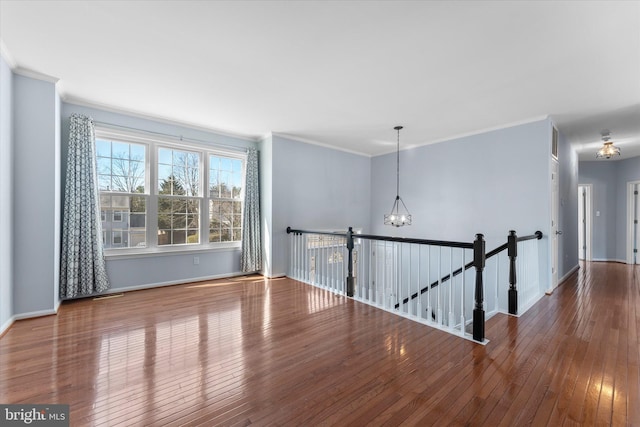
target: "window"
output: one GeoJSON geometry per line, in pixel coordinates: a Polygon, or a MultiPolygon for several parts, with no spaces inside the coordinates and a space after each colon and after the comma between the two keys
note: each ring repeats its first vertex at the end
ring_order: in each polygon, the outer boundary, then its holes
{"type": "Polygon", "coordinates": [[[200,244],[200,230],[199,223],[201,198],[200,197],[200,187],[201,154],[196,152],[160,147],[158,153],[157,173],[158,177],[158,218],[157,222],[158,232],[158,245],[200,244]]]}
{"type": "Polygon", "coordinates": [[[148,147],[144,144],[140,144],[103,138],[96,138],[96,145],[98,172],[98,181],[100,192],[100,204],[104,231],[112,238],[104,240],[105,249],[116,248],[127,248],[141,244],[146,246],[146,221],[148,196],[147,157],[148,147]]]}
{"type": "Polygon", "coordinates": [[[241,239],[242,209],[242,202],[241,198],[243,177],[243,163],[241,159],[210,155],[209,160],[209,209],[210,213],[209,242],[216,242],[237,241],[241,239]]]}
{"type": "Polygon", "coordinates": [[[102,225],[105,233],[104,244],[106,249],[178,250],[188,247],[216,246],[221,244],[238,243],[241,239],[245,154],[218,150],[203,146],[169,143],[164,141],[97,128],[96,139],[102,225]]]}

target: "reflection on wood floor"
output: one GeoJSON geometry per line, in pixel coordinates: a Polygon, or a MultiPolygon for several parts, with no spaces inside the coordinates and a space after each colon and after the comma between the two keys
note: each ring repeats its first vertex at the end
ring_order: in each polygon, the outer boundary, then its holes
{"type": "Polygon", "coordinates": [[[0,403],[70,403],[72,425],[321,425],[434,425],[557,425],[567,424],[640,425],[640,284],[637,267],[614,263],[587,264],[520,318],[498,315],[488,321],[486,335],[491,341],[486,347],[290,279],[265,280],[259,276],[188,284],[126,293],[123,297],[100,300],[87,299],[64,303],[58,315],[16,322],[0,340],[0,403]]]}

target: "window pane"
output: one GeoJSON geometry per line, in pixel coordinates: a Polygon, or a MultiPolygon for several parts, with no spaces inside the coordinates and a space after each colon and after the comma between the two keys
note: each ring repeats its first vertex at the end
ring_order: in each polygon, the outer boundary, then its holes
{"type": "Polygon", "coordinates": [[[196,196],[200,195],[200,166],[201,158],[200,153],[166,148],[159,148],[158,173],[158,193],[162,194],[183,195],[196,196]]]}
{"type": "Polygon", "coordinates": [[[144,197],[138,197],[132,196],[131,198],[131,202],[130,206],[131,212],[140,213],[145,213],[146,211],[146,198],[144,197]]]}
{"type": "Polygon", "coordinates": [[[99,177],[99,189],[102,191],[112,191],[134,193],[146,193],[145,182],[146,182],[145,157],[146,150],[144,145],[127,143],[114,141],[97,140],[96,144],[99,155],[97,162],[99,177]]]}
{"type": "Polygon", "coordinates": [[[106,157],[111,157],[111,145],[110,141],[108,141],[100,139],[96,139],[96,154],[97,156],[106,157]]]}
{"type": "Polygon", "coordinates": [[[212,197],[218,197],[220,196],[219,187],[219,183],[217,175],[210,175],[210,184],[209,189],[211,198],[212,197]]]}
{"type": "Polygon", "coordinates": [[[221,158],[220,167],[221,170],[227,171],[231,171],[232,169],[232,160],[228,158],[221,158]]]}
{"type": "Polygon", "coordinates": [[[111,158],[107,157],[98,157],[97,160],[97,169],[99,174],[110,175],[111,173],[111,158]]]}
{"type": "Polygon", "coordinates": [[[102,226],[105,237],[103,243],[105,249],[137,247],[146,247],[146,214],[147,196],[115,196],[102,194],[100,197],[102,226]]]}
{"type": "Polygon", "coordinates": [[[163,230],[170,230],[171,228],[171,215],[169,214],[159,214],[158,217],[158,229],[163,230]]]}
{"type": "Polygon", "coordinates": [[[100,175],[98,176],[98,180],[99,190],[102,191],[110,191],[111,189],[111,176],[109,175],[100,175]]]}
{"type": "Polygon", "coordinates": [[[209,242],[239,241],[241,237],[242,207],[241,199],[243,175],[243,161],[239,159],[210,155],[209,160],[209,193],[210,199],[209,232],[209,242]]]}
{"type": "Polygon", "coordinates": [[[111,206],[115,208],[128,208],[131,198],[130,196],[111,196],[111,206]]]}
{"type": "Polygon", "coordinates": [[[172,203],[171,198],[165,197],[159,197],[158,200],[158,212],[161,213],[168,213],[172,212],[172,203]]]}
{"type": "Polygon", "coordinates": [[[128,159],[129,157],[129,144],[121,142],[114,142],[116,141],[112,142],[112,158],[117,158],[128,159]]]}
{"type": "Polygon", "coordinates": [[[174,230],[177,229],[186,229],[186,214],[182,214],[176,213],[172,215],[172,227],[174,230]]]}
{"type": "Polygon", "coordinates": [[[195,244],[199,243],[199,235],[197,231],[193,230],[188,230],[187,233],[187,243],[191,244],[195,244]]]}
{"type": "Polygon", "coordinates": [[[177,244],[185,244],[186,242],[186,231],[184,230],[174,230],[172,233],[172,244],[176,245],[177,244]]]}
{"type": "Polygon", "coordinates": [[[241,193],[241,189],[242,179],[240,173],[233,173],[231,178],[232,182],[232,197],[235,198],[240,198],[241,193]]]}
{"type": "Polygon", "coordinates": [[[231,198],[231,187],[230,174],[227,172],[221,171],[219,177],[220,175],[220,197],[223,198],[231,198]]]}
{"type": "Polygon", "coordinates": [[[130,145],[130,158],[133,160],[141,160],[145,158],[145,151],[144,146],[135,144],[130,145]]]}
{"type": "Polygon", "coordinates": [[[190,244],[199,244],[199,227],[200,201],[190,199],[174,197],[159,197],[158,202],[158,245],[165,245],[190,244]],[[186,236],[190,236],[188,240],[186,236]]]}
{"type": "Polygon", "coordinates": [[[195,214],[191,214],[187,215],[187,228],[192,229],[198,229],[199,227],[199,215],[195,214]]]}

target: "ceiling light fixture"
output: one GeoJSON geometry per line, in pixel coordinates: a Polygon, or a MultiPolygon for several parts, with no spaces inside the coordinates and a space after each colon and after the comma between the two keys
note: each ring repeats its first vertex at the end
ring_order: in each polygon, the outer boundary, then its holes
{"type": "Polygon", "coordinates": [[[620,156],[621,152],[619,147],[614,146],[612,141],[610,141],[610,130],[603,130],[601,133],[603,142],[604,144],[602,148],[596,153],[596,158],[602,158],[609,159],[613,156],[620,156]]]}
{"type": "Polygon", "coordinates": [[[393,128],[397,131],[397,178],[397,188],[396,197],[390,214],[384,214],[384,224],[399,227],[407,225],[411,225],[412,218],[402,199],[399,195],[399,171],[400,167],[399,154],[399,136],[400,130],[404,128],[401,126],[397,126],[393,128]]]}

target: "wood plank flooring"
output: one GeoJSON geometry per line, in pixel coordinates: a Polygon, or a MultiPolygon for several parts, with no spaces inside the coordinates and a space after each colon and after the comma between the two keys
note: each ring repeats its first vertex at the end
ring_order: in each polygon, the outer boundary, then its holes
{"type": "Polygon", "coordinates": [[[0,403],[70,403],[72,426],[283,425],[306,426],[317,425],[472,425],[503,426],[542,425],[640,425],[640,268],[614,263],[587,263],[551,295],[545,297],[519,319],[499,314],[488,321],[485,332],[491,343],[482,346],[340,296],[288,279],[263,280],[260,276],[196,283],[127,293],[122,297],[100,300],[89,299],[63,303],[58,315],[16,322],[0,340],[0,403]]]}

